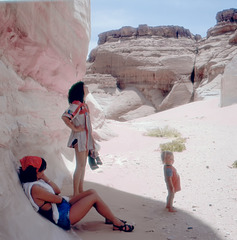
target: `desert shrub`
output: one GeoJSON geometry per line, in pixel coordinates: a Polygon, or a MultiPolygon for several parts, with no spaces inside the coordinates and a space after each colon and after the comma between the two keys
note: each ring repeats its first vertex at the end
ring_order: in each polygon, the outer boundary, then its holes
{"type": "Polygon", "coordinates": [[[181,152],[187,149],[185,145],[186,139],[182,138],[180,132],[179,132],[175,129],[168,126],[163,127],[165,128],[159,128],[153,129],[147,132],[145,135],[153,137],[157,137],[176,138],[172,141],[167,143],[161,144],[160,143],[160,147],[161,151],[181,152]]]}
{"type": "Polygon", "coordinates": [[[186,140],[183,138],[178,138],[176,139],[171,142],[166,143],[162,144],[160,144],[160,147],[161,151],[168,151],[177,152],[181,152],[185,150],[186,150],[186,148],[185,144],[186,140]]]}
{"type": "Polygon", "coordinates": [[[158,137],[165,137],[170,138],[174,137],[176,138],[181,136],[181,135],[176,129],[172,128],[168,127],[170,126],[166,126],[163,128],[158,128],[150,130],[146,133],[147,136],[158,137]]]}
{"type": "Polygon", "coordinates": [[[237,160],[235,161],[234,162],[232,165],[233,168],[237,168],[237,160]]]}

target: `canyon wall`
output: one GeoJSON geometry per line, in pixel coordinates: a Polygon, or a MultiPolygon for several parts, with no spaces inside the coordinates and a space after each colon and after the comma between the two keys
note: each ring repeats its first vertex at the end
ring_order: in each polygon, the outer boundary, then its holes
{"type": "Polygon", "coordinates": [[[232,62],[228,63],[225,69],[222,80],[221,85],[221,106],[224,107],[232,104],[237,103],[237,67],[236,69],[237,63],[237,58],[236,56],[230,61],[232,62]]]}
{"type": "MultiPolygon", "coordinates": [[[[90,76],[97,77],[99,83],[105,74],[115,78],[118,89],[122,90],[134,88],[139,92],[140,98],[140,102],[136,101],[132,107],[126,100],[123,106],[128,110],[122,113],[127,115],[131,112],[138,111],[138,116],[148,115],[155,111],[161,111],[187,103],[191,101],[201,100],[209,97],[220,96],[221,84],[221,80],[226,66],[237,53],[237,37],[236,9],[230,9],[217,13],[217,24],[212,28],[207,31],[207,37],[202,38],[198,35],[194,35],[188,30],[178,26],[170,26],[150,27],[146,25],[141,25],[135,28],[129,26],[99,34],[98,46],[89,54],[86,78],[89,82],[90,76]],[[142,111],[137,110],[143,105],[142,111]],[[150,110],[144,111],[144,106],[150,110]]],[[[121,111],[110,112],[111,107],[107,105],[104,107],[107,117],[116,119],[127,120],[129,119],[121,115],[121,111]]],[[[118,103],[118,99],[110,104],[118,103]]],[[[97,96],[98,101],[102,100],[97,96]]]]}
{"type": "MultiPolygon", "coordinates": [[[[124,121],[150,114],[193,101],[220,95],[221,83],[223,87],[222,96],[223,103],[231,104],[235,100],[231,96],[237,91],[229,91],[235,86],[237,42],[235,10],[231,10],[227,16],[224,11],[217,25],[208,30],[207,38],[202,39],[198,36],[191,34],[189,30],[176,26],[154,27],[142,25],[137,28],[127,27],[100,35],[98,47],[91,52],[86,67],[86,60],[90,35],[90,0],[72,0],[72,1],[30,2],[0,2],[0,11],[0,117],[0,239],[4,240],[59,239],[80,239],[72,232],[67,232],[50,223],[34,212],[22,189],[18,179],[17,172],[19,165],[19,159],[26,155],[37,155],[46,159],[48,166],[46,174],[60,186],[72,186],[70,171],[73,159],[73,150],[66,148],[67,141],[70,131],[61,120],[61,115],[68,105],[67,100],[67,92],[71,84],[83,78],[92,92],[87,99],[90,107],[96,139],[105,139],[110,135],[114,135],[106,127],[106,118],[116,119],[124,121]]],[[[68,187],[67,193],[71,193],[68,187]]]]}
{"type": "Polygon", "coordinates": [[[67,91],[72,84],[84,76],[86,69],[86,60],[90,35],[90,0],[75,0],[73,1],[29,2],[0,2],[0,9],[0,113],[0,213],[1,217],[0,224],[0,240],[64,239],[81,239],[74,234],[66,232],[48,221],[35,212],[25,195],[18,179],[17,172],[19,165],[19,159],[26,155],[37,155],[42,157],[47,161],[48,167],[45,173],[61,187],[65,182],[71,183],[71,175],[67,167],[73,160],[73,152],[66,147],[68,137],[70,132],[61,119],[61,115],[68,105],[67,100],[67,91]]]}

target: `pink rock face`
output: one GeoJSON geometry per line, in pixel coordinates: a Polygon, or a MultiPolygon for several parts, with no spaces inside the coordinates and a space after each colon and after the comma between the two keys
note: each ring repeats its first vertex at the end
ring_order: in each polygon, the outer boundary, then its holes
{"type": "Polygon", "coordinates": [[[85,63],[88,49],[89,37],[89,24],[85,20],[81,21],[82,14],[90,16],[82,12],[83,7],[79,9],[74,1],[63,1],[61,2],[38,2],[34,3],[30,2],[18,3],[4,3],[0,4],[0,25],[1,29],[0,46],[6,60],[22,78],[31,77],[47,88],[61,93],[65,93],[65,89],[68,89],[73,83],[82,78],[85,72],[85,63]]]}
{"type": "Polygon", "coordinates": [[[71,132],[61,119],[62,112],[68,107],[66,95],[70,86],[84,75],[90,33],[90,9],[88,0],[71,0],[69,1],[51,1],[0,3],[0,137],[0,180],[1,184],[0,211],[1,216],[0,231],[0,239],[42,239],[63,240],[76,239],[73,236],[50,224],[35,213],[25,196],[19,181],[16,170],[19,166],[19,160],[22,156],[29,155],[44,156],[48,164],[47,174],[61,187],[64,178],[71,179],[68,170],[65,166],[62,154],[72,161],[74,152],[66,147],[67,139],[71,132]]]}

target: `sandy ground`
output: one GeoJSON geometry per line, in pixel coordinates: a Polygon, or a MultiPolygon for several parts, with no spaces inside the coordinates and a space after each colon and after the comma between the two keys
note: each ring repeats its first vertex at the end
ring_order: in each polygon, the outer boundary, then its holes
{"type": "Polygon", "coordinates": [[[116,232],[111,230],[112,226],[104,224],[103,219],[93,209],[85,219],[75,226],[74,230],[82,239],[87,240],[95,239],[100,240],[110,239],[131,240],[143,239],[152,240],[175,240],[195,239],[206,240],[235,240],[237,235],[237,169],[231,167],[233,162],[237,160],[237,104],[220,109],[218,99],[196,102],[156,114],[144,118],[122,123],[109,120],[109,128],[119,135],[109,141],[100,142],[101,148],[100,154],[103,164],[99,169],[92,171],[87,165],[86,180],[86,188],[95,188],[117,216],[135,224],[135,230],[131,233],[116,232]],[[150,137],[143,135],[149,129],[168,126],[179,131],[186,140],[186,150],[180,153],[174,153],[175,157],[174,165],[180,174],[182,190],[176,194],[174,205],[179,212],[170,213],[165,210],[166,188],[163,176],[163,166],[160,159],[159,143],[170,142],[170,139],[150,137]]]}

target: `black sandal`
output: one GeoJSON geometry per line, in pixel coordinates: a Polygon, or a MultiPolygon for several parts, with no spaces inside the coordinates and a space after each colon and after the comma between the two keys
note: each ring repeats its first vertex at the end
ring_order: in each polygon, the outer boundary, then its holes
{"type": "Polygon", "coordinates": [[[113,230],[116,231],[117,230],[127,232],[132,232],[134,230],[134,226],[132,225],[126,224],[126,223],[123,225],[119,226],[113,225],[113,230]],[[118,229],[115,229],[116,228],[118,229]]]}

